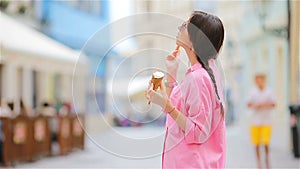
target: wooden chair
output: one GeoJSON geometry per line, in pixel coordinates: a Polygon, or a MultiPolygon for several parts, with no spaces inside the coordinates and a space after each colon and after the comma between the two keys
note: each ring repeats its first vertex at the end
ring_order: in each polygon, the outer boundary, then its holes
{"type": "Polygon", "coordinates": [[[15,118],[11,119],[11,124],[8,129],[8,132],[10,132],[8,139],[9,141],[9,151],[12,151],[9,153],[9,157],[12,162],[25,161],[32,161],[33,159],[33,149],[34,143],[32,134],[33,134],[32,128],[33,122],[33,120],[23,115],[20,115],[15,118]]]}
{"type": "Polygon", "coordinates": [[[33,145],[34,153],[34,157],[37,158],[44,156],[48,156],[51,155],[51,135],[49,127],[49,123],[47,117],[46,117],[42,115],[39,115],[35,117],[34,116],[32,128],[33,133],[34,147],[33,145]]]}
{"type": "Polygon", "coordinates": [[[72,115],[71,120],[72,118],[72,147],[76,149],[76,148],[83,149],[84,149],[84,141],[85,137],[84,130],[84,116],[83,114],[80,114],[76,115],[72,115]]]}
{"type": "Polygon", "coordinates": [[[2,153],[2,157],[3,166],[7,166],[12,165],[13,158],[12,160],[11,155],[11,145],[11,134],[10,130],[11,126],[11,119],[7,117],[0,117],[1,122],[2,124],[2,128],[0,129],[2,133],[3,139],[2,152],[1,151],[0,153],[2,153]]]}
{"type": "Polygon", "coordinates": [[[57,137],[59,146],[60,154],[62,155],[66,154],[70,152],[72,148],[72,143],[71,126],[71,120],[70,115],[67,115],[63,116],[58,116],[59,126],[58,131],[58,135],[57,137]]]}

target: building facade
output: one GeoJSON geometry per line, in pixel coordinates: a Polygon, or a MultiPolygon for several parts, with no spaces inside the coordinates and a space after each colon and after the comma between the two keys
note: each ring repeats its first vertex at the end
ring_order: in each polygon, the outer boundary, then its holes
{"type": "Polygon", "coordinates": [[[51,103],[62,102],[73,102],[77,110],[81,112],[86,112],[85,98],[86,88],[85,79],[87,76],[88,70],[86,58],[83,56],[79,59],[80,53],[60,44],[55,41],[31,28],[19,23],[5,14],[1,12],[1,23],[3,26],[1,29],[1,52],[0,67],[1,81],[0,96],[2,101],[10,102],[14,104],[14,112],[20,113],[20,100],[22,100],[25,105],[31,109],[35,109],[45,102],[51,103]],[[77,73],[74,73],[74,67],[77,63],[77,73]],[[75,92],[72,92],[72,87],[78,88],[75,92]]]}
{"type": "Polygon", "coordinates": [[[292,1],[291,4],[291,17],[290,38],[290,51],[291,49],[290,56],[289,64],[290,66],[289,71],[290,77],[289,75],[290,83],[290,87],[289,85],[290,91],[289,90],[290,98],[290,103],[293,104],[298,103],[299,105],[300,99],[300,21],[300,2],[298,1],[292,1]]]}

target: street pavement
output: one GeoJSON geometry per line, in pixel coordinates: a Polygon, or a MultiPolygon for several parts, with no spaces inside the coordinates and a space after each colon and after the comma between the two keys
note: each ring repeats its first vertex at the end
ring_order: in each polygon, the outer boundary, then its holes
{"type": "MultiPolygon", "coordinates": [[[[32,163],[20,163],[15,166],[15,168],[161,168],[161,153],[163,145],[164,133],[164,127],[126,127],[124,128],[116,127],[100,132],[87,133],[87,136],[85,150],[77,150],[65,156],[55,156],[43,158],[32,163]]],[[[227,159],[226,168],[256,168],[256,165],[254,149],[251,144],[247,125],[244,120],[239,120],[242,122],[233,124],[227,127],[227,159]]],[[[270,159],[272,168],[299,169],[300,163],[300,159],[295,159],[292,154],[290,148],[291,148],[288,123],[288,120],[282,120],[277,123],[273,129],[272,138],[270,146],[270,159]]]]}

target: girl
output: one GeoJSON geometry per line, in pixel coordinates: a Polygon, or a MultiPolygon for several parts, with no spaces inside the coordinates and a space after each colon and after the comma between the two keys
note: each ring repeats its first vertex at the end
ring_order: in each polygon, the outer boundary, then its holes
{"type": "Polygon", "coordinates": [[[215,60],[222,46],[224,37],[224,29],[221,21],[218,17],[196,10],[188,20],[178,27],[179,32],[176,41],[177,45],[181,46],[185,51],[191,64],[180,84],[176,84],[176,76],[179,63],[177,55],[178,51],[173,52],[174,57],[168,56],[166,60],[166,65],[168,73],[165,84],[166,88],[161,84],[160,91],[153,91],[153,84],[150,84],[146,94],[147,99],[151,102],[157,104],[162,107],[167,115],[165,143],[162,158],[162,168],[225,168],[225,129],[222,87],[220,74],[215,63],[215,60]]]}

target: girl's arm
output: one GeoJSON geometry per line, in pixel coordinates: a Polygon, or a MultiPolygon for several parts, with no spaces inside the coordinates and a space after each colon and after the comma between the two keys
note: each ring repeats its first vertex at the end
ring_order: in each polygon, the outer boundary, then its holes
{"type": "Polygon", "coordinates": [[[190,88],[185,92],[189,93],[185,99],[185,104],[183,108],[186,110],[186,114],[180,110],[176,109],[170,102],[168,97],[162,85],[160,91],[153,91],[153,84],[150,85],[148,90],[146,94],[147,99],[153,103],[157,104],[162,107],[165,111],[167,113],[175,120],[177,124],[182,130],[184,134],[185,139],[188,144],[200,144],[206,141],[217,126],[218,122],[223,118],[220,112],[220,107],[216,109],[213,109],[212,101],[209,96],[210,96],[210,91],[213,91],[213,85],[206,86],[205,84],[211,84],[209,77],[202,79],[197,79],[195,85],[194,82],[190,88]],[[214,110],[217,113],[213,113],[214,110]],[[214,121],[213,118],[213,114],[214,116],[214,121]]]}
{"type": "Polygon", "coordinates": [[[182,113],[178,110],[168,101],[166,105],[166,108],[165,109],[169,114],[176,122],[180,127],[184,132],[186,128],[186,125],[187,117],[182,113]]]}
{"type": "MultiPolygon", "coordinates": [[[[171,55],[168,55],[165,61],[165,64],[167,69],[167,73],[166,77],[167,83],[175,83],[177,78],[177,73],[179,65],[179,57],[178,59],[179,53],[179,47],[178,45],[171,55]]],[[[166,91],[168,98],[172,92],[174,86],[170,86],[172,87],[168,87],[167,86],[166,91]]]]}

